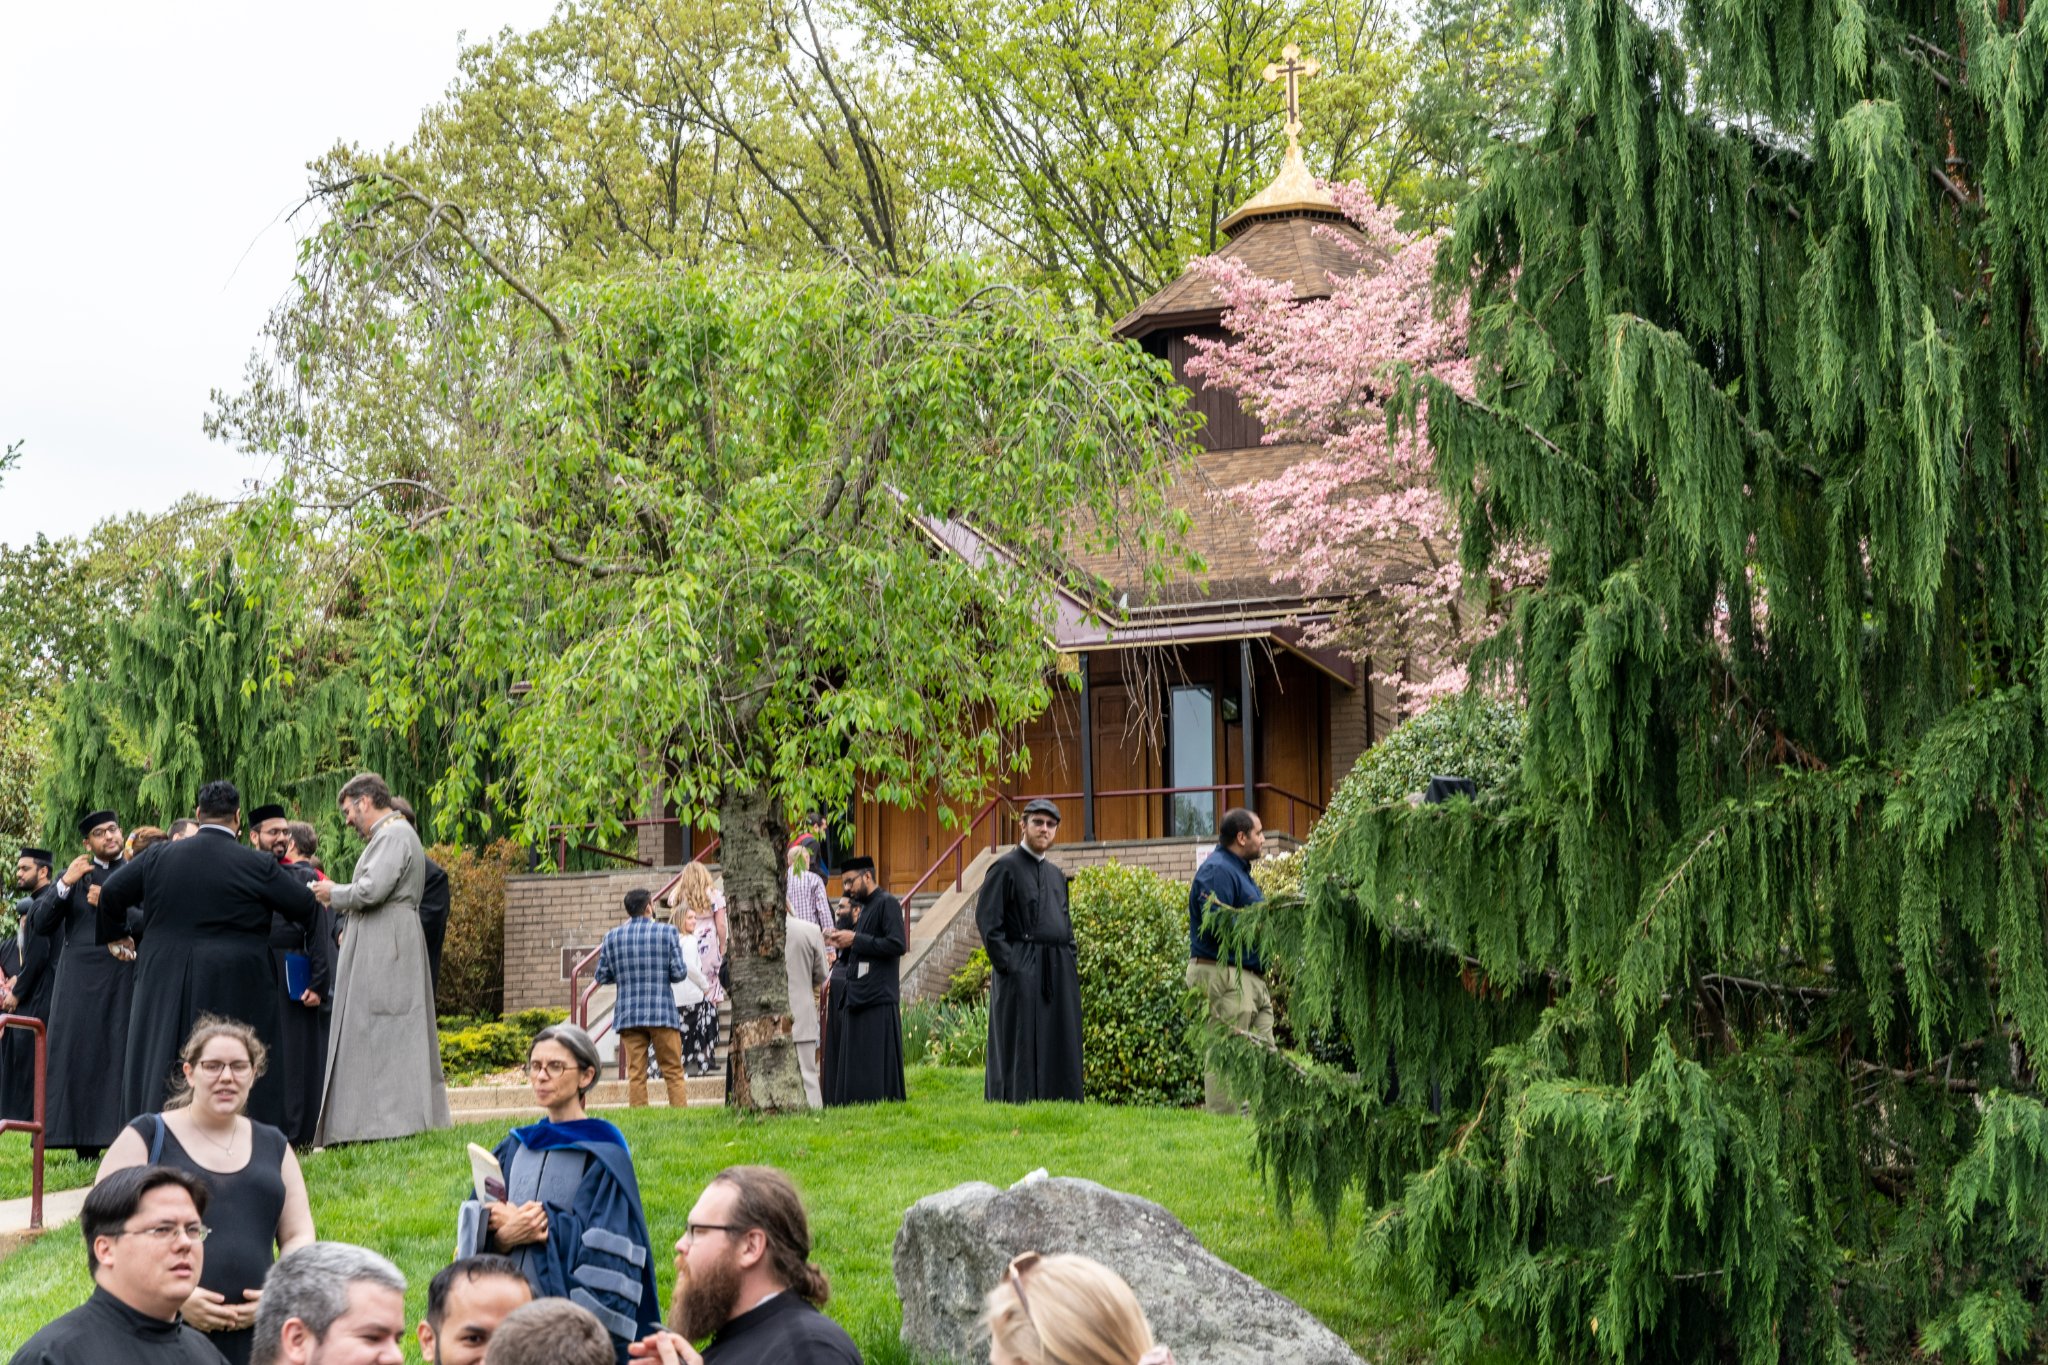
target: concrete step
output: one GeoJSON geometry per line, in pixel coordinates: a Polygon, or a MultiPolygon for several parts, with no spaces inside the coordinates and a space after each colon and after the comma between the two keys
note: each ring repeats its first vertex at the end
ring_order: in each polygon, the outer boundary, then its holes
{"type": "MultiPolygon", "coordinates": [[[[508,1085],[451,1086],[447,1091],[451,1112],[459,1123],[471,1121],[475,1112],[496,1114],[502,1111],[532,1115],[536,1112],[530,1089],[525,1085],[508,1085]]],[[[688,1079],[687,1090],[691,1105],[723,1103],[725,1084],[723,1072],[709,1077],[693,1076],[688,1079]]],[[[627,1081],[607,1079],[595,1086],[586,1100],[586,1109],[625,1107],[628,1095],[627,1081]]],[[[650,1103],[665,1104],[665,1087],[661,1081],[649,1079],[650,1103]]]]}

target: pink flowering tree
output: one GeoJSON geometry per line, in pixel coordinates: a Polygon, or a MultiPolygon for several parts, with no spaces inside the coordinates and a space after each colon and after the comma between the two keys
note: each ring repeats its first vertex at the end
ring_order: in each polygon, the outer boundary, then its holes
{"type": "Polygon", "coordinates": [[[1455,513],[1435,482],[1421,377],[1434,376],[1465,399],[1473,393],[1466,303],[1462,295],[1439,307],[1431,286],[1440,235],[1411,236],[1396,228],[1397,210],[1379,205],[1360,185],[1332,185],[1331,192],[1364,241],[1323,228],[1360,259],[1356,273],[1333,280],[1329,297],[1296,302],[1290,282],[1260,279],[1235,260],[1212,258],[1199,262],[1224,299],[1229,342],[1199,342],[1192,375],[1233,393],[1264,425],[1267,444],[1305,443],[1313,451],[1278,476],[1224,492],[1254,517],[1265,559],[1334,609],[1320,638],[1371,662],[1377,680],[1394,689],[1404,713],[1465,687],[1470,649],[1499,625],[1509,589],[1541,578],[1542,557],[1526,547],[1498,547],[1488,580],[1472,582],[1460,567],[1455,513]]]}

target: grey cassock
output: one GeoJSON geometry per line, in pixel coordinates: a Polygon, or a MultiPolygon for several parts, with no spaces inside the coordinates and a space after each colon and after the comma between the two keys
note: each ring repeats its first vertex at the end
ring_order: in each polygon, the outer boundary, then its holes
{"type": "Polygon", "coordinates": [[[418,913],[426,863],[418,836],[410,824],[393,811],[374,826],[351,882],[333,887],[331,908],[347,917],[338,965],[324,1088],[315,1145],[394,1138],[451,1126],[440,1056],[426,943],[418,913]]]}

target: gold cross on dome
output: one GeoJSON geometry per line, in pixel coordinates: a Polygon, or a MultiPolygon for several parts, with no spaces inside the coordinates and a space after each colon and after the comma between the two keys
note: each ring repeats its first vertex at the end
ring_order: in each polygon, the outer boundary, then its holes
{"type": "Polygon", "coordinates": [[[1320,64],[1313,59],[1302,60],[1298,45],[1290,43],[1282,49],[1282,63],[1265,65],[1262,72],[1263,79],[1269,83],[1284,80],[1287,112],[1286,131],[1291,149],[1298,148],[1302,126],[1300,120],[1299,85],[1301,79],[1314,77],[1320,71],[1320,64]]]}

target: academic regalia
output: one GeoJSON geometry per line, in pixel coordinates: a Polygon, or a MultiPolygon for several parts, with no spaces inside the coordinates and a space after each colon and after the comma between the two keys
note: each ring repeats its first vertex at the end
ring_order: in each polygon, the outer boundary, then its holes
{"type": "Polygon", "coordinates": [[[89,897],[91,887],[102,886],[122,864],[94,860],[90,871],[65,894],[56,882],[49,898],[37,901],[32,911],[32,932],[62,939],[49,1023],[46,1145],[83,1151],[99,1151],[111,1144],[134,1113],[123,1106],[121,1087],[137,964],[113,957],[89,897]]]}
{"type": "MultiPolygon", "coordinates": [[[[13,980],[17,1003],[13,1012],[49,1022],[61,938],[31,933],[28,924],[34,904],[54,894],[47,885],[43,890],[18,902],[16,908],[20,924],[17,933],[0,942],[0,972],[13,980]]],[[[27,1030],[10,1029],[0,1034],[0,1119],[34,1120],[34,1070],[35,1040],[27,1030]]]]}
{"type": "Polygon", "coordinates": [[[1037,857],[1020,844],[991,864],[978,897],[976,918],[991,965],[988,1042],[985,1069],[985,1096],[989,1101],[1082,1100],[1083,1094],[1081,1005],[1066,874],[1049,860],[1037,857]]]}
{"type": "MultiPolygon", "coordinates": [[[[278,986],[278,1056],[272,1068],[279,1073],[283,1088],[284,1122],[279,1126],[296,1147],[312,1141],[323,1087],[336,956],[334,912],[327,906],[319,906],[311,929],[303,928],[280,914],[272,913],[269,945],[278,986]],[[308,988],[319,996],[322,1004],[308,1008],[288,986],[287,954],[303,953],[308,960],[308,988]]],[[[285,874],[309,886],[321,878],[308,862],[280,864],[285,874]]]]}
{"type": "Polygon", "coordinates": [[[83,1305],[61,1316],[30,1337],[11,1357],[8,1365],[110,1365],[224,1365],[223,1358],[203,1334],[176,1319],[168,1321],[140,1313],[98,1286],[83,1305]]]}
{"type": "Polygon", "coordinates": [[[730,1320],[718,1330],[701,1355],[705,1365],[862,1365],[862,1356],[846,1330],[793,1291],[786,1290],[730,1320]]]}
{"type": "MultiPolygon", "coordinates": [[[[621,1133],[608,1121],[587,1118],[560,1124],[547,1120],[513,1130],[493,1153],[505,1173],[506,1201],[515,1205],[537,1200],[547,1208],[549,1227],[547,1241],[513,1248],[506,1252],[524,1273],[536,1297],[565,1297],[591,1312],[611,1335],[619,1364],[627,1365],[627,1346],[660,1328],[662,1320],[651,1245],[631,1157],[621,1133]]],[[[473,1199],[464,1201],[458,1213],[457,1258],[490,1251],[488,1205],[473,1199]]]]}
{"type": "MultiPolygon", "coordinates": [[[[279,1057],[279,988],[270,950],[271,915],[280,914],[303,927],[313,924],[320,906],[310,891],[272,856],[242,844],[224,826],[204,825],[188,839],[156,845],[109,878],[101,894],[101,915],[111,917],[140,905],[138,977],[132,1001],[122,1090],[123,1106],[130,1116],[161,1111],[178,1073],[180,1051],[203,1012],[238,1020],[252,1027],[273,1058],[279,1057]]],[[[246,1111],[252,1119],[277,1127],[283,1122],[286,1076],[276,1067],[255,1082],[246,1111]]]]}
{"type": "Polygon", "coordinates": [[[835,971],[826,1032],[826,1067],[823,1098],[825,1106],[906,1099],[903,1067],[899,967],[908,946],[904,914],[896,896],[878,889],[857,905],[853,944],[841,952],[835,971]]]}

